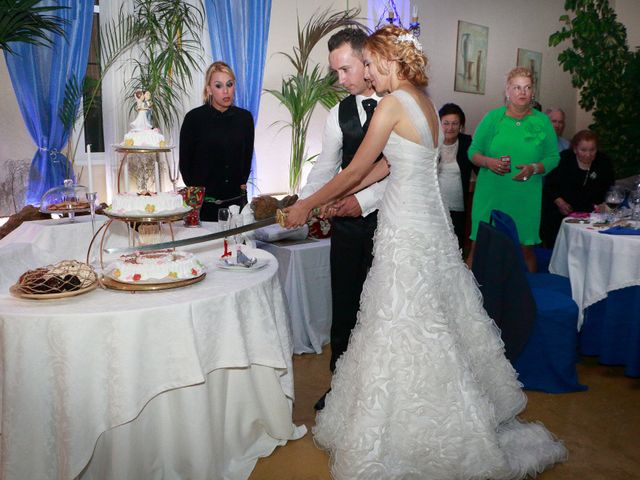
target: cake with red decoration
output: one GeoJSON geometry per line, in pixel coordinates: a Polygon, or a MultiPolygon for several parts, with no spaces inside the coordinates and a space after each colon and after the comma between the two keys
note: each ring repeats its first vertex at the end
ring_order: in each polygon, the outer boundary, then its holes
{"type": "Polygon", "coordinates": [[[148,282],[148,283],[184,280],[196,278],[205,273],[205,267],[194,255],[188,252],[165,250],[151,250],[124,255],[108,266],[108,274],[114,279],[126,283],[148,282]]]}
{"type": "Polygon", "coordinates": [[[184,202],[183,197],[179,194],[171,192],[162,192],[158,193],[148,192],[143,192],[139,193],[127,193],[114,195],[109,212],[118,215],[139,215],[144,214],[161,215],[165,213],[184,211],[188,209],[184,202]]]}

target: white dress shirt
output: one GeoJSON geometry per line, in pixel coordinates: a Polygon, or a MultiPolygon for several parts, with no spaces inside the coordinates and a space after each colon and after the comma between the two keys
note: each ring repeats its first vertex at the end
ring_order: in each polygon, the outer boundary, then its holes
{"type": "MultiPolygon", "coordinates": [[[[307,178],[307,182],[300,192],[300,198],[308,197],[321,188],[339,172],[342,164],[342,155],[343,135],[339,123],[339,103],[330,110],[326,121],[323,135],[322,150],[318,156],[307,178]]],[[[363,217],[377,210],[385,189],[387,179],[383,179],[356,193],[355,196],[362,210],[363,217]]],[[[381,98],[375,94],[371,96],[356,95],[356,103],[361,124],[366,121],[366,113],[362,105],[363,100],[370,98],[380,102],[381,98]]]]}

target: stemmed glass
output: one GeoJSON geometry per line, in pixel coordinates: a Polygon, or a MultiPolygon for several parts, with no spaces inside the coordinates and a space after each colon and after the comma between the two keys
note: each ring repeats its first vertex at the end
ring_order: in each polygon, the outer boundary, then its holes
{"type": "Polygon", "coordinates": [[[228,230],[229,228],[231,218],[231,214],[228,208],[218,208],[218,226],[220,231],[228,230]]]}
{"type": "MultiPolygon", "coordinates": [[[[218,227],[221,232],[229,229],[231,218],[231,211],[227,208],[218,208],[218,227]]],[[[229,251],[228,240],[225,235],[224,242],[224,248],[223,257],[231,256],[231,252],[229,251]]]]}
{"type": "Polygon", "coordinates": [[[636,221],[640,220],[640,184],[636,189],[631,191],[629,195],[629,202],[631,205],[632,212],[631,215],[632,220],[636,221]]]}
{"type": "Polygon", "coordinates": [[[608,191],[605,197],[605,202],[611,211],[610,216],[610,221],[614,221],[619,207],[624,200],[624,195],[622,191],[617,187],[613,186],[608,191]]]}

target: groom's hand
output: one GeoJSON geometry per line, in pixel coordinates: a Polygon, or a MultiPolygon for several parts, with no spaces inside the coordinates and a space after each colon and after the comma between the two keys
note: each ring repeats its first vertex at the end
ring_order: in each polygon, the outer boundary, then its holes
{"type": "Polygon", "coordinates": [[[349,217],[358,217],[362,215],[362,210],[360,205],[358,201],[354,195],[350,195],[334,203],[335,210],[332,216],[349,217]]]}

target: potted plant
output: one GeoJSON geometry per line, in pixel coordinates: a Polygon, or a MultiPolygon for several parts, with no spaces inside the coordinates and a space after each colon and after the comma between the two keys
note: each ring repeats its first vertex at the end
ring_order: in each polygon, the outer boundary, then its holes
{"type": "Polygon", "coordinates": [[[265,89],[276,98],[289,110],[291,120],[284,125],[291,127],[291,147],[289,167],[289,193],[297,193],[300,187],[302,168],[306,162],[312,160],[315,156],[308,157],[306,149],[306,137],[311,116],[318,102],[329,110],[345,96],[345,91],[335,85],[335,75],[331,72],[325,74],[319,64],[310,65],[309,55],[319,41],[332,31],[349,26],[365,28],[356,18],[361,11],[357,8],[334,13],[328,9],[315,13],[301,29],[299,17],[297,23],[298,45],[293,47],[293,55],[283,52],[278,52],[287,57],[294,68],[294,73],[282,79],[281,90],[265,89]]]}
{"type": "Polygon", "coordinates": [[[599,147],[612,157],[617,178],[638,174],[640,153],[640,136],[637,129],[640,124],[640,99],[637,94],[640,81],[640,51],[631,52],[628,46],[626,29],[617,19],[614,11],[607,0],[566,0],[565,5],[566,14],[561,16],[562,28],[549,37],[549,46],[557,46],[570,39],[571,44],[558,55],[558,59],[564,70],[571,73],[572,85],[580,90],[579,105],[588,112],[592,110],[594,123],[589,126],[600,136],[599,147]]]}

